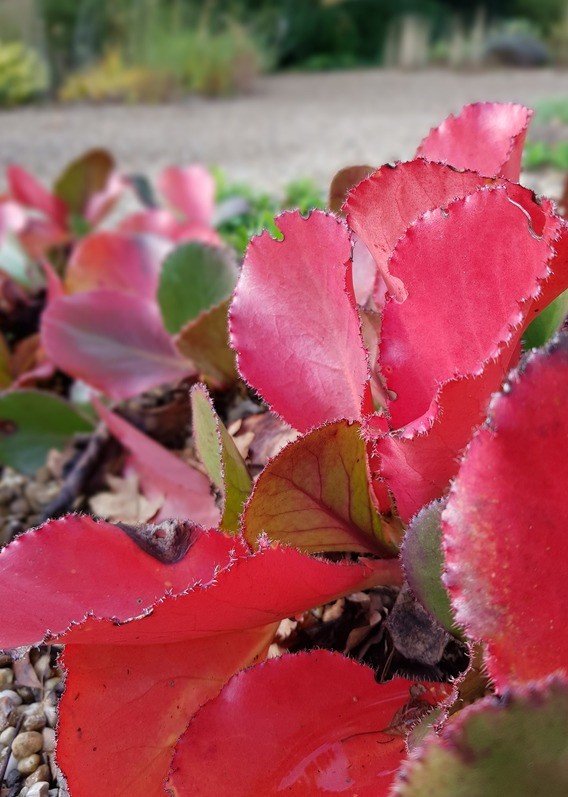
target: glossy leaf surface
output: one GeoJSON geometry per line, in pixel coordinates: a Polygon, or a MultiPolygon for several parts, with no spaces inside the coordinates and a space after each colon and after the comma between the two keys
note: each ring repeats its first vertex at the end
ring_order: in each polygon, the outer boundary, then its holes
{"type": "Polygon", "coordinates": [[[196,710],[215,695],[232,673],[252,662],[266,647],[279,620],[337,596],[376,583],[371,565],[331,565],[287,549],[267,548],[255,556],[243,555],[238,540],[196,530],[186,556],[175,565],[162,565],[127,538],[115,544],[126,548],[118,558],[111,537],[123,534],[112,526],[85,521],[92,527],[81,533],[66,520],[51,523],[16,540],[0,554],[0,566],[3,588],[20,608],[14,612],[0,609],[1,647],[23,646],[48,635],[66,645],[64,662],[68,670],[65,694],[60,704],[57,757],[73,793],[86,797],[99,796],[101,767],[105,773],[105,794],[114,797],[141,792],[150,797],[161,796],[175,742],[196,710]],[[28,611],[30,596],[43,594],[48,583],[56,584],[39,615],[28,611]],[[29,557],[39,553],[51,580],[37,581],[29,566],[29,557]],[[227,564],[227,538],[237,554],[227,564]],[[67,632],[57,634],[56,628],[75,620],[67,632]],[[61,535],[72,556],[61,553],[61,535]],[[151,611],[146,608],[153,594],[159,596],[151,611]],[[27,600],[17,600],[23,589],[27,600]]]}
{"type": "MultiPolygon", "coordinates": [[[[388,301],[383,314],[380,362],[389,388],[398,396],[389,407],[395,429],[417,419],[427,411],[440,385],[456,376],[474,375],[480,372],[484,363],[498,354],[501,341],[511,345],[514,328],[522,324],[529,305],[527,300],[538,292],[538,281],[549,275],[548,260],[552,253],[547,237],[536,235],[523,207],[510,200],[503,187],[475,193],[451,203],[445,211],[427,212],[400,240],[390,262],[391,274],[403,282],[408,292],[408,298],[402,303],[388,301]],[[416,251],[420,251],[420,268],[416,269],[416,251]],[[428,335],[424,335],[426,318],[428,335]]],[[[531,200],[531,211],[544,227],[546,216],[531,200]]]]}
{"type": "Polygon", "coordinates": [[[165,260],[160,277],[158,299],[166,329],[172,334],[180,331],[182,327],[195,318],[203,311],[207,310],[229,298],[237,281],[237,266],[231,251],[217,247],[207,247],[197,243],[187,243],[175,249],[165,260]]]}
{"type": "Polygon", "coordinates": [[[230,310],[231,343],[237,352],[238,365],[242,375],[285,420],[300,431],[306,431],[319,424],[340,418],[359,419],[367,380],[367,361],[360,334],[359,322],[351,296],[352,289],[350,267],[351,245],[346,225],[324,212],[314,211],[307,219],[292,213],[283,214],[275,221],[284,236],[282,241],[275,240],[266,232],[251,241],[230,310]],[[259,340],[263,342],[264,354],[259,350],[259,340]]]}
{"type": "Polygon", "coordinates": [[[191,467],[165,448],[144,434],[120,417],[106,408],[100,402],[94,401],[97,411],[109,430],[132,455],[132,463],[141,480],[143,491],[151,495],[157,492],[165,497],[165,504],[160,519],[173,518],[188,519],[206,526],[216,526],[219,519],[219,512],[211,495],[209,481],[203,473],[191,467]]]}
{"type": "Polygon", "coordinates": [[[53,394],[29,390],[9,392],[0,397],[0,464],[9,466],[28,474],[32,474],[45,463],[49,451],[53,449],[61,450],[75,433],[87,433],[93,430],[92,424],[64,400],[53,394]]]}
{"type": "Polygon", "coordinates": [[[568,513],[568,497],[565,486],[568,475],[568,417],[565,411],[565,399],[568,389],[568,338],[564,335],[529,358],[513,377],[503,393],[492,404],[486,426],[476,435],[466,453],[443,516],[446,557],[446,578],[458,623],[464,626],[468,635],[486,641],[488,672],[499,688],[545,676],[566,666],[568,659],[568,637],[565,619],[568,608],[565,589],[568,542],[564,521],[568,513]]]}
{"type": "Polygon", "coordinates": [[[385,282],[389,294],[398,301],[403,301],[407,294],[403,278],[390,274],[388,262],[398,240],[412,223],[427,211],[447,206],[453,199],[470,194],[487,181],[474,172],[460,172],[437,163],[428,163],[420,159],[405,163],[400,163],[393,167],[385,165],[351,191],[345,204],[345,210],[349,226],[362,239],[374,258],[377,270],[385,282]]]}
{"type": "Polygon", "coordinates": [[[535,684],[526,689],[511,690],[502,704],[493,698],[486,699],[460,712],[439,736],[433,734],[427,739],[424,749],[405,766],[404,775],[394,793],[394,797],[501,797],[508,794],[517,797],[532,797],[538,796],[563,797],[568,791],[568,774],[565,764],[568,753],[568,685],[564,679],[557,679],[544,683],[535,684]]]}
{"type": "Polygon", "coordinates": [[[221,493],[223,503],[220,527],[226,531],[238,532],[240,528],[240,514],[252,488],[252,481],[245,463],[231,436],[215,411],[205,385],[196,385],[191,392],[191,400],[194,442],[198,454],[211,480],[221,493]]]}
{"type": "Polygon", "coordinates": [[[458,116],[449,115],[443,123],[432,130],[422,142],[416,154],[431,161],[447,163],[459,169],[471,169],[489,177],[502,176],[514,181],[519,180],[523,146],[532,113],[527,107],[511,103],[475,103],[464,107],[458,116]]]}
{"type": "Polygon", "coordinates": [[[268,464],[258,479],[243,518],[244,532],[249,543],[256,546],[259,535],[264,532],[270,537],[295,546],[305,551],[349,551],[370,552],[385,556],[396,556],[398,538],[395,531],[377,514],[369,494],[365,443],[361,436],[359,424],[340,421],[320,428],[293,442],[268,464]]]}
{"type": "Polygon", "coordinates": [[[400,679],[377,685],[372,670],[325,650],[269,660],[235,676],[224,688],[219,696],[202,708],[193,720],[176,749],[170,785],[176,797],[212,797],[223,793],[235,796],[288,794],[304,797],[332,794],[357,795],[361,797],[386,797],[396,771],[405,754],[406,721],[414,713],[415,720],[430,710],[441,690],[424,688],[418,699],[411,696],[412,682],[400,679]]]}
{"type": "Polygon", "coordinates": [[[128,398],[163,383],[178,380],[192,371],[191,365],[180,356],[163,326],[155,304],[139,297],[116,291],[98,290],[63,297],[53,301],[43,314],[41,332],[43,345],[50,359],[65,372],[90,384],[115,399],[128,398]]]}

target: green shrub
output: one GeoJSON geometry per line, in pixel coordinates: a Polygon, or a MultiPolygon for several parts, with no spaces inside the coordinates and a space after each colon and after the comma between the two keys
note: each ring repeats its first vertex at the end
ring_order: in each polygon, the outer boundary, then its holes
{"type": "Polygon", "coordinates": [[[27,103],[42,95],[48,87],[49,83],[48,69],[36,51],[18,42],[0,44],[0,106],[9,107],[27,103]]]}

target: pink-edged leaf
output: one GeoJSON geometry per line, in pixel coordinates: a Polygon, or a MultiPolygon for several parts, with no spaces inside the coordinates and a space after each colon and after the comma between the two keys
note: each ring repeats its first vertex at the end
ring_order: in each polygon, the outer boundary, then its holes
{"type": "Polygon", "coordinates": [[[123,419],[103,406],[100,402],[95,401],[95,406],[99,415],[109,430],[132,455],[131,463],[139,475],[143,491],[151,496],[157,492],[165,498],[165,506],[158,519],[175,518],[188,518],[205,526],[216,525],[219,519],[219,512],[211,495],[209,480],[203,473],[191,467],[155,441],[145,435],[123,419]]]}
{"type": "Polygon", "coordinates": [[[464,107],[458,116],[449,115],[443,123],[432,130],[418,148],[417,155],[432,161],[437,161],[449,164],[459,169],[471,169],[489,177],[502,176],[514,181],[519,181],[522,153],[527,131],[533,111],[521,105],[510,103],[475,103],[464,107]]]}
{"type": "MultiPolygon", "coordinates": [[[[249,544],[255,545],[261,533],[309,552],[320,551],[349,551],[368,552],[388,557],[396,556],[402,531],[381,518],[374,508],[369,492],[365,441],[360,437],[360,424],[340,421],[322,427],[291,443],[266,466],[257,481],[243,516],[243,529],[249,544]]],[[[393,572],[400,581],[400,572],[397,564],[393,572]]]]}
{"type": "Polygon", "coordinates": [[[194,223],[206,227],[211,226],[215,208],[215,181],[209,170],[198,164],[185,167],[170,167],[163,170],[158,178],[157,185],[158,189],[166,200],[169,206],[182,214],[188,222],[194,223]]]}
{"type": "Polygon", "coordinates": [[[196,450],[211,480],[221,494],[223,504],[220,526],[223,530],[235,532],[240,531],[240,518],[243,506],[250,494],[252,487],[252,481],[246,465],[233,439],[215,411],[206,386],[199,383],[191,389],[191,403],[194,441],[196,450]]]}
{"type": "Polygon", "coordinates": [[[18,234],[19,242],[28,255],[32,258],[38,260],[42,259],[47,251],[51,248],[68,244],[70,239],[70,234],[68,230],[46,217],[42,217],[30,216],[27,221],[24,228],[18,234]]]}
{"type": "Polygon", "coordinates": [[[170,211],[164,209],[153,209],[139,212],[126,217],[118,226],[119,231],[132,234],[152,234],[160,236],[175,243],[194,241],[208,245],[221,246],[222,242],[217,232],[210,227],[192,222],[179,221],[170,211]]]}
{"type": "Polygon", "coordinates": [[[60,276],[47,258],[42,258],[40,264],[45,276],[47,291],[47,303],[49,304],[58,298],[65,295],[65,288],[60,276]]]}
{"type": "Polygon", "coordinates": [[[0,197],[0,242],[2,242],[7,234],[11,232],[17,234],[24,230],[26,223],[26,212],[19,204],[6,197],[0,197]]]}
{"type": "Polygon", "coordinates": [[[6,177],[10,194],[16,202],[27,208],[40,212],[57,225],[65,228],[67,217],[67,207],[61,199],[50,192],[29,173],[24,169],[16,165],[7,167],[6,177]]]}
{"type": "Polygon", "coordinates": [[[362,401],[367,400],[368,366],[352,295],[350,258],[351,244],[346,226],[334,217],[315,210],[307,219],[296,213],[285,213],[275,220],[283,235],[283,241],[274,240],[267,232],[254,239],[249,246],[230,312],[231,343],[237,352],[238,365],[242,375],[286,421],[302,432],[325,422],[345,418],[354,420],[360,418],[362,401]]]}
{"type": "Polygon", "coordinates": [[[565,678],[555,677],[506,691],[504,699],[492,697],[479,701],[456,714],[441,733],[430,734],[422,749],[418,749],[403,768],[391,797],[501,797],[508,794],[517,797],[534,797],[546,794],[562,797],[568,793],[568,774],[566,766],[568,727],[568,682],[565,678]]]}
{"type": "Polygon", "coordinates": [[[238,377],[234,352],[230,347],[229,342],[228,321],[229,299],[207,310],[201,312],[198,316],[183,327],[175,339],[176,345],[181,354],[189,359],[202,379],[210,384],[215,388],[223,388],[237,381],[238,377]]]}
{"type": "MultiPolygon", "coordinates": [[[[12,596],[0,610],[0,646],[22,646],[48,637],[65,645],[66,689],[60,704],[57,759],[65,774],[72,794],[90,797],[100,796],[100,774],[103,770],[106,797],[124,797],[127,793],[161,797],[175,743],[197,709],[216,695],[232,673],[249,664],[266,649],[278,621],[336,597],[377,583],[372,563],[333,565],[288,549],[268,547],[254,556],[243,553],[242,543],[230,537],[235,554],[227,554],[226,538],[215,532],[192,532],[198,538],[174,565],[162,566],[134,543],[118,558],[112,543],[109,548],[107,535],[121,533],[103,523],[104,535],[66,533],[63,542],[53,530],[65,531],[68,520],[52,522],[21,537],[0,554],[0,571],[5,595],[12,596]],[[40,618],[28,608],[35,595],[40,602],[49,583],[54,585],[40,618]],[[31,563],[36,549],[50,575],[47,581],[36,579],[31,563]],[[201,542],[203,555],[195,565],[192,560],[201,542]],[[72,557],[61,553],[61,543],[71,547],[72,557]],[[54,631],[64,622],[72,624],[65,633],[54,631]],[[148,598],[156,594],[159,598],[148,608],[148,598]]],[[[147,527],[146,534],[157,538],[164,528],[147,527]]]]}
{"type": "Polygon", "coordinates": [[[49,358],[63,371],[92,385],[113,398],[119,399],[131,397],[159,384],[180,379],[192,371],[191,364],[180,356],[164,328],[156,304],[140,297],[110,290],[97,290],[63,297],[52,302],[43,315],[41,329],[42,343],[49,358]]]}
{"type": "Polygon", "coordinates": [[[467,451],[443,515],[446,557],[446,580],[459,624],[463,625],[470,636],[485,640],[487,651],[487,670],[499,688],[541,677],[565,668],[568,660],[568,636],[565,619],[568,608],[565,585],[568,574],[568,538],[565,532],[568,498],[565,487],[568,476],[568,416],[565,410],[565,398],[568,387],[568,338],[564,335],[529,357],[492,404],[486,426],[476,435],[467,451]]]}
{"type": "Polygon", "coordinates": [[[393,167],[385,165],[351,191],[345,204],[345,210],[349,226],[362,240],[375,259],[377,272],[383,279],[376,285],[375,294],[379,293],[384,283],[390,295],[398,301],[403,301],[408,293],[401,278],[390,274],[388,262],[397,242],[412,222],[427,211],[448,205],[453,199],[468,195],[488,181],[473,172],[458,172],[450,167],[418,159],[407,163],[400,163],[393,167]]]}
{"type": "Polygon", "coordinates": [[[176,797],[210,797],[228,793],[236,797],[288,794],[304,797],[327,794],[348,794],[360,797],[387,797],[398,767],[406,754],[405,737],[412,724],[428,713],[444,693],[442,685],[422,686],[399,678],[388,683],[376,684],[373,671],[354,661],[325,650],[269,660],[233,677],[216,698],[204,706],[194,718],[176,748],[169,785],[176,797]]]}
{"type": "Polygon", "coordinates": [[[156,295],[162,261],[170,250],[170,245],[163,239],[148,235],[131,235],[105,231],[90,234],[79,242],[72,253],[65,275],[65,286],[68,292],[73,293],[101,289],[115,290],[136,295],[150,300],[155,299],[156,295]]]}
{"type": "Polygon", "coordinates": [[[371,461],[372,470],[379,473],[395,499],[397,513],[406,524],[421,507],[446,493],[451,479],[456,475],[459,467],[459,456],[469,442],[475,429],[483,422],[492,393],[500,388],[508,367],[512,352],[505,349],[498,358],[486,364],[481,374],[472,378],[452,380],[442,387],[427,414],[408,426],[400,432],[385,434],[376,440],[371,461]]]}
{"type": "MultiPolygon", "coordinates": [[[[397,396],[389,407],[394,428],[404,426],[426,413],[440,385],[456,376],[474,375],[480,372],[485,362],[498,354],[500,343],[514,345],[530,307],[530,299],[539,293],[539,282],[549,274],[548,261],[552,253],[548,234],[538,235],[524,208],[507,195],[505,186],[480,191],[450,203],[446,209],[426,213],[410,228],[399,242],[390,261],[391,274],[403,282],[408,292],[405,302],[388,301],[383,314],[380,362],[388,386],[397,396]],[[417,250],[420,254],[420,268],[416,262],[417,250]]],[[[548,216],[530,199],[532,215],[548,232],[548,216]]]]}

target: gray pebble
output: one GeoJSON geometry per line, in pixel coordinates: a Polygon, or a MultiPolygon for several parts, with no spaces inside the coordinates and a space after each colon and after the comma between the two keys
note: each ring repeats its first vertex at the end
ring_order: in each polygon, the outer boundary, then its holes
{"type": "Polygon", "coordinates": [[[43,748],[46,753],[53,753],[55,749],[56,740],[56,736],[54,728],[49,728],[45,727],[42,732],[43,742],[43,748]]]}
{"type": "Polygon", "coordinates": [[[45,781],[39,781],[33,785],[28,789],[26,797],[46,797],[50,794],[49,787],[49,783],[45,781]]]}
{"type": "Polygon", "coordinates": [[[9,746],[12,742],[16,735],[16,731],[14,727],[8,727],[0,733],[0,745],[3,745],[5,747],[9,746]]]}
{"type": "Polygon", "coordinates": [[[0,691],[0,701],[4,699],[10,702],[12,706],[18,706],[22,704],[22,697],[15,691],[7,689],[0,691]]]}
{"type": "Polygon", "coordinates": [[[51,778],[51,773],[50,769],[48,765],[42,762],[38,767],[33,773],[26,778],[24,785],[30,787],[39,782],[49,782],[51,778]]]}

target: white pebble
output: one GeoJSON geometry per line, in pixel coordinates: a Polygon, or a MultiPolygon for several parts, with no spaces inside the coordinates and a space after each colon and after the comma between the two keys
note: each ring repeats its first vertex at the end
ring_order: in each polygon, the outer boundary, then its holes
{"type": "Polygon", "coordinates": [[[40,764],[41,760],[40,756],[36,753],[22,758],[18,761],[17,768],[19,772],[25,775],[28,775],[35,771],[40,764]]]}
{"type": "Polygon", "coordinates": [[[49,728],[45,727],[42,732],[43,742],[43,748],[46,753],[53,753],[55,749],[56,740],[56,736],[54,728],[49,728]]]}
{"type": "Polygon", "coordinates": [[[45,781],[39,781],[28,788],[27,795],[26,797],[48,797],[49,793],[49,783],[45,781]]]}
{"type": "Polygon", "coordinates": [[[10,701],[13,706],[17,706],[22,704],[22,698],[15,691],[7,689],[3,689],[5,690],[0,691],[0,701],[4,698],[10,701]]]}
{"type": "Polygon", "coordinates": [[[0,733],[0,744],[6,747],[11,744],[16,735],[16,729],[13,727],[9,727],[0,733]]]}

